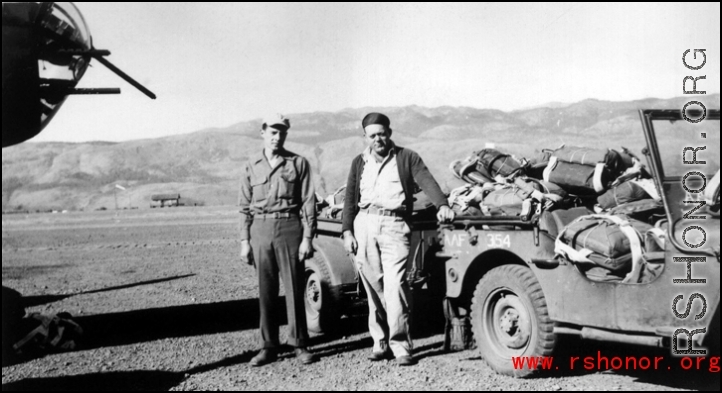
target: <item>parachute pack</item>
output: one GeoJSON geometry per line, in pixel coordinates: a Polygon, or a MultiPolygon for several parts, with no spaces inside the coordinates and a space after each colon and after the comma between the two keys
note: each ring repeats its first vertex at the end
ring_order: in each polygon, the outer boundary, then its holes
{"type": "MultiPolygon", "coordinates": [[[[461,216],[508,216],[538,223],[540,230],[554,240],[557,255],[574,263],[592,280],[636,283],[651,279],[659,274],[662,266],[653,264],[651,255],[665,248],[665,232],[656,225],[667,220],[658,187],[639,159],[627,149],[588,148],[571,146],[562,146],[555,149],[544,149],[531,159],[521,158],[497,149],[485,149],[473,152],[469,157],[453,161],[450,166],[452,174],[468,184],[451,192],[448,204],[461,216]]],[[[719,205],[719,178],[716,185],[712,182],[712,187],[717,189],[717,205],[719,205]]],[[[707,198],[712,201],[716,196],[710,191],[707,198]]]]}

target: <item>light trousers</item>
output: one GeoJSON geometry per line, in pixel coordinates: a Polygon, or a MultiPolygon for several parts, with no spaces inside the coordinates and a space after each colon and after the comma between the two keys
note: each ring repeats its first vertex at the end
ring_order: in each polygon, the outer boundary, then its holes
{"type": "Polygon", "coordinates": [[[396,358],[411,355],[413,348],[409,332],[409,324],[411,305],[411,291],[407,276],[407,263],[409,255],[410,229],[404,219],[370,214],[360,211],[354,222],[354,234],[359,246],[355,259],[360,278],[368,295],[369,315],[369,330],[374,342],[373,352],[385,352],[389,347],[396,358]]]}

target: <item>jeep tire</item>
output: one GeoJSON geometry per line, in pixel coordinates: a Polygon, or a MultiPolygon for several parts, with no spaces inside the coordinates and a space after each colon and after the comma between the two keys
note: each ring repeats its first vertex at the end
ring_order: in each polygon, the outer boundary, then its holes
{"type": "Polygon", "coordinates": [[[526,377],[535,374],[538,370],[530,369],[526,364],[520,368],[513,365],[512,358],[530,357],[537,358],[551,356],[557,342],[557,338],[554,332],[554,324],[549,316],[547,305],[541,286],[529,268],[517,265],[506,265],[491,270],[479,282],[472,301],[472,327],[477,346],[483,359],[492,369],[501,374],[516,377],[526,377]]]}
{"type": "Polygon", "coordinates": [[[316,333],[328,333],[332,331],[340,318],[340,294],[337,288],[332,288],[330,274],[328,268],[321,256],[317,255],[310,260],[306,261],[306,266],[305,307],[307,326],[309,332],[316,333]]]}

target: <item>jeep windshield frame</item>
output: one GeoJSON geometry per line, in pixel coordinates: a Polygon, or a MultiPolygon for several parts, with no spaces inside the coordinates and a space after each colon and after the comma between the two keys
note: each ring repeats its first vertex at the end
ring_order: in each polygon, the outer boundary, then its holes
{"type": "MultiPolygon", "coordinates": [[[[691,130],[699,124],[692,124],[685,119],[681,110],[639,110],[647,145],[646,157],[662,199],[670,225],[670,239],[675,248],[689,255],[698,255],[713,256],[713,252],[709,246],[699,250],[692,250],[682,247],[677,235],[676,226],[684,219],[684,214],[693,209],[693,205],[685,205],[685,201],[692,199],[701,199],[701,195],[695,198],[688,197],[685,193],[682,185],[684,177],[681,168],[686,172],[701,172],[709,182],[719,168],[719,129],[720,111],[716,109],[704,112],[700,110],[689,110],[685,113],[692,119],[698,119],[705,115],[703,122],[716,122],[715,126],[693,129],[697,134],[688,134],[675,142],[680,146],[671,146],[668,139],[658,139],[669,135],[670,129],[685,127],[691,130]],[[695,165],[681,166],[684,153],[687,160],[694,161],[693,151],[684,149],[707,146],[707,150],[700,150],[698,160],[707,162],[705,166],[695,165]],[[709,148],[716,140],[716,145],[709,148]],[[717,134],[709,135],[712,131],[717,134]],[[703,131],[708,134],[702,136],[703,131]]],[[[694,175],[685,180],[690,189],[700,189],[703,185],[702,177],[694,175]]]]}

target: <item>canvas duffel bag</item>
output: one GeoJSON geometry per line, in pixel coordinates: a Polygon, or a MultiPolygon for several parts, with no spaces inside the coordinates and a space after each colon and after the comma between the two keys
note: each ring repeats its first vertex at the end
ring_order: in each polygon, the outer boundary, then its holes
{"type": "Polygon", "coordinates": [[[541,216],[539,222],[539,229],[555,239],[557,238],[560,232],[564,230],[565,227],[575,220],[583,216],[587,216],[595,213],[585,207],[575,207],[577,208],[565,209],[561,209],[550,211],[544,211],[541,216]]]}
{"type": "Polygon", "coordinates": [[[666,214],[664,206],[661,201],[657,201],[653,199],[645,199],[643,200],[627,203],[616,207],[610,210],[609,214],[617,216],[626,216],[636,220],[652,224],[666,217],[666,214]]]}
{"type": "Polygon", "coordinates": [[[497,176],[508,177],[515,175],[523,171],[522,164],[510,155],[501,152],[495,149],[485,149],[473,153],[478,159],[477,171],[490,178],[496,178],[497,176]]]}
{"type": "Polygon", "coordinates": [[[606,191],[618,176],[626,170],[625,162],[619,153],[610,149],[597,149],[574,147],[562,147],[554,152],[543,175],[545,181],[560,185],[572,194],[581,195],[598,195],[606,191]]]}
{"type": "Polygon", "coordinates": [[[544,189],[540,182],[531,179],[517,178],[514,183],[505,185],[501,188],[491,192],[485,197],[482,203],[484,206],[491,207],[498,207],[522,204],[525,200],[532,198],[532,195],[537,195],[534,193],[543,193],[544,189]]]}
{"type": "Polygon", "coordinates": [[[643,260],[643,235],[653,228],[651,225],[632,219],[624,219],[618,216],[590,215],[579,218],[567,226],[557,238],[555,249],[557,253],[576,263],[594,265],[605,268],[616,273],[624,273],[636,270],[641,271],[643,260]]]}
{"type": "Polygon", "coordinates": [[[540,180],[543,180],[543,176],[544,172],[548,165],[550,159],[553,154],[554,150],[545,149],[534,157],[530,159],[525,159],[525,174],[530,177],[540,180]]]}
{"type": "Polygon", "coordinates": [[[507,184],[495,190],[490,192],[485,196],[481,205],[481,209],[484,214],[490,216],[518,216],[527,217],[532,214],[532,200],[539,196],[538,201],[545,200],[547,194],[544,193],[546,190],[541,182],[533,179],[525,178],[516,178],[513,184],[507,184]]]}
{"type": "Polygon", "coordinates": [[[544,173],[544,180],[558,185],[564,188],[569,193],[582,196],[587,195],[597,195],[604,192],[607,188],[612,179],[609,173],[602,164],[595,166],[591,166],[560,161],[552,160],[548,166],[544,173]]]}
{"type": "Polygon", "coordinates": [[[485,184],[493,181],[487,176],[489,175],[478,171],[478,158],[474,156],[461,160],[453,161],[450,165],[450,169],[455,177],[468,183],[477,184],[485,184]]]}
{"type": "Polygon", "coordinates": [[[646,199],[651,199],[650,195],[643,188],[633,181],[628,181],[612,188],[598,198],[598,203],[605,211],[627,203],[634,202],[646,199]]]}
{"type": "Polygon", "coordinates": [[[558,185],[529,177],[518,177],[514,179],[514,185],[524,192],[525,199],[530,198],[540,202],[551,201],[554,203],[558,203],[567,197],[567,193],[558,185]]]}
{"type": "Polygon", "coordinates": [[[600,163],[604,164],[612,174],[617,175],[621,174],[627,169],[620,153],[615,150],[609,149],[588,148],[584,147],[565,146],[555,151],[553,157],[565,162],[591,166],[595,166],[600,163]]]}

